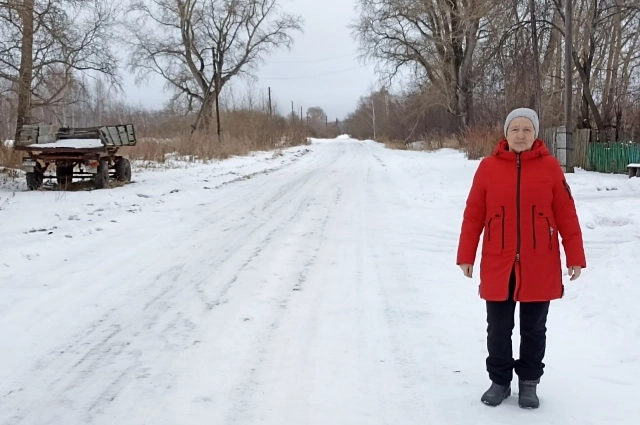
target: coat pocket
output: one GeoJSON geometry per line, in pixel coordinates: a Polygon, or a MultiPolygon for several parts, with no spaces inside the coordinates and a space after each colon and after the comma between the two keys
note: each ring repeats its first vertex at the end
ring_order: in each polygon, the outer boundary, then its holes
{"type": "Polygon", "coordinates": [[[548,208],[533,206],[532,207],[532,226],[533,246],[534,250],[552,250],[554,238],[557,237],[557,231],[553,215],[548,208]]]}
{"type": "Polygon", "coordinates": [[[488,220],[486,221],[485,234],[485,251],[500,252],[504,249],[505,241],[505,237],[504,206],[501,206],[500,210],[489,216],[488,220]]]}

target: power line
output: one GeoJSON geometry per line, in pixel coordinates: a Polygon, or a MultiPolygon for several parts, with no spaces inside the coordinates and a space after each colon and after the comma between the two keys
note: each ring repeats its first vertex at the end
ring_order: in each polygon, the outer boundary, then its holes
{"type": "Polygon", "coordinates": [[[321,77],[325,76],[338,74],[347,72],[359,69],[365,68],[367,66],[358,66],[360,67],[351,68],[338,71],[320,74],[304,76],[296,77],[283,77],[263,78],[260,79],[264,80],[290,80],[303,79],[321,77]]]}
{"type": "Polygon", "coordinates": [[[351,54],[339,56],[325,58],[312,60],[294,61],[266,61],[267,64],[286,64],[307,63],[314,63],[321,62],[350,57],[354,57],[358,55],[357,53],[351,53],[351,54]]]}

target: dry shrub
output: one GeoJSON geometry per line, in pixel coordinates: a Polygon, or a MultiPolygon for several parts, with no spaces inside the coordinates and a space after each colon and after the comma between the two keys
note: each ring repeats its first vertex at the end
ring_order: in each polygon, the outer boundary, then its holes
{"type": "Polygon", "coordinates": [[[282,117],[271,117],[260,111],[240,110],[225,113],[222,119],[223,131],[219,140],[215,130],[191,132],[187,131],[176,135],[169,139],[145,138],[140,139],[134,147],[122,149],[122,153],[132,159],[143,161],[147,163],[164,163],[169,154],[173,154],[184,160],[193,161],[219,159],[224,159],[234,156],[241,156],[256,151],[264,151],[308,144],[307,128],[299,123],[292,123],[282,117]]]}
{"type": "Polygon", "coordinates": [[[11,168],[20,168],[22,164],[23,152],[17,151],[12,147],[5,146],[4,143],[0,143],[0,166],[11,168]]]}
{"type": "Polygon", "coordinates": [[[459,135],[443,130],[434,130],[426,135],[424,138],[425,142],[426,140],[425,147],[426,150],[453,149],[460,149],[462,141],[459,135]]]}
{"type": "MultiPolygon", "coordinates": [[[[121,148],[119,154],[138,162],[137,166],[148,168],[164,167],[169,158],[191,161],[196,161],[228,158],[232,156],[240,156],[256,151],[267,151],[308,144],[309,128],[298,119],[292,121],[279,115],[270,116],[265,110],[243,108],[221,112],[221,120],[223,132],[219,141],[215,127],[207,131],[201,130],[191,133],[191,126],[195,116],[182,116],[167,114],[160,115],[152,126],[147,123],[134,123],[139,142],[134,146],[121,148]]],[[[12,148],[0,144],[0,166],[20,169],[23,155],[12,148]]]]}
{"type": "Polygon", "coordinates": [[[142,160],[160,163],[164,163],[166,158],[167,154],[175,152],[175,144],[173,140],[159,141],[152,139],[143,138],[143,139],[138,140],[136,146],[121,148],[119,153],[134,160],[142,160]]]}
{"type": "MultiPolygon", "coordinates": [[[[6,189],[12,187],[16,187],[16,181],[20,176],[20,171],[14,168],[4,168],[0,167],[0,187],[6,189]]],[[[0,198],[0,209],[2,209],[2,204],[8,200],[0,198]]]]}
{"type": "Polygon", "coordinates": [[[392,140],[388,138],[382,137],[384,138],[379,138],[379,141],[384,144],[387,149],[405,150],[409,149],[406,143],[402,140],[392,140]]]}
{"type": "Polygon", "coordinates": [[[462,142],[461,138],[455,135],[450,135],[445,137],[442,141],[442,144],[443,148],[449,149],[453,149],[457,150],[461,148],[462,142]]]}
{"type": "Polygon", "coordinates": [[[498,127],[481,126],[467,128],[462,137],[443,130],[434,130],[420,137],[418,141],[410,142],[380,138],[380,142],[384,143],[386,147],[390,149],[435,151],[442,149],[461,149],[465,152],[468,159],[479,159],[491,154],[499,140],[503,139],[503,129],[498,127]]]}
{"type": "Polygon", "coordinates": [[[400,140],[392,140],[384,137],[379,139],[380,142],[384,143],[387,148],[392,149],[406,150],[423,151],[433,151],[443,149],[460,149],[461,145],[461,141],[459,137],[443,130],[434,130],[420,137],[415,141],[407,142],[400,140]]]}
{"type": "Polygon", "coordinates": [[[504,139],[504,129],[497,126],[473,126],[475,127],[470,127],[465,130],[462,142],[462,148],[465,153],[467,158],[471,160],[477,160],[491,155],[499,141],[504,139]]]}
{"type": "Polygon", "coordinates": [[[235,142],[251,151],[258,150],[269,150],[276,148],[295,146],[307,144],[309,135],[307,126],[299,120],[292,122],[281,116],[271,116],[260,110],[241,109],[226,113],[223,125],[223,141],[235,142]]]}

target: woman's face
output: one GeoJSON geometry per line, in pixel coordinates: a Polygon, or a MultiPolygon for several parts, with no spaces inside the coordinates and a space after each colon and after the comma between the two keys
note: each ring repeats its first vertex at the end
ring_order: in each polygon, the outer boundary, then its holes
{"type": "Polygon", "coordinates": [[[535,140],[535,131],[533,123],[529,119],[522,117],[517,117],[510,122],[507,133],[507,139],[510,150],[518,153],[530,150],[532,147],[535,140]]]}

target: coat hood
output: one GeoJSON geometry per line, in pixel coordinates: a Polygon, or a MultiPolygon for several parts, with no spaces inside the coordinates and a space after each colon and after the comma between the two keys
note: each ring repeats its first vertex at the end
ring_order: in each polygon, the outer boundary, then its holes
{"type": "MultiPolygon", "coordinates": [[[[541,158],[551,154],[543,141],[539,139],[536,139],[530,151],[521,152],[521,159],[524,160],[535,158],[541,158]]],[[[509,146],[507,140],[503,139],[498,144],[491,155],[501,159],[511,160],[516,161],[516,156],[515,152],[509,150],[509,146]]]]}

